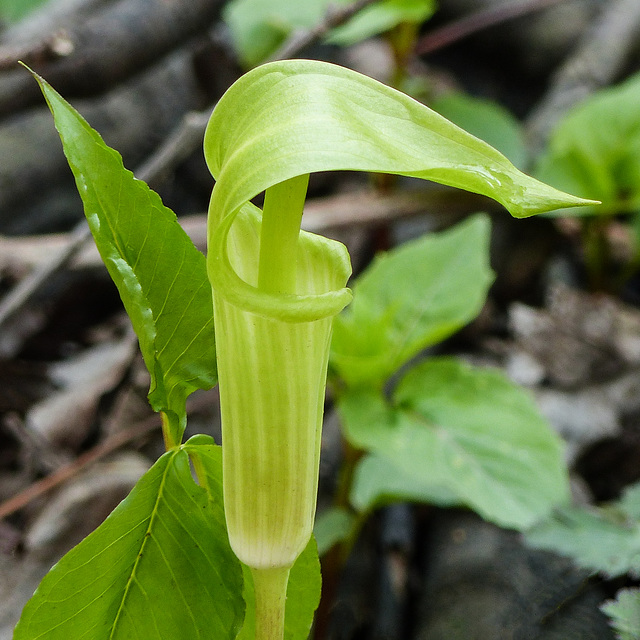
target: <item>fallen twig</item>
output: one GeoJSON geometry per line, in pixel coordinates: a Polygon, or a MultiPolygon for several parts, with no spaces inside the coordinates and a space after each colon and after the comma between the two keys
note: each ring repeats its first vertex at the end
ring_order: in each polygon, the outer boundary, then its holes
{"type": "Polygon", "coordinates": [[[270,60],[280,60],[292,58],[298,55],[309,46],[317,42],[332,29],[343,24],[357,13],[366,7],[379,1],[380,0],[357,0],[351,4],[344,7],[332,7],[322,21],[311,29],[295,31],[270,58],[270,60]]]}
{"type": "MultiPolygon", "coordinates": [[[[24,61],[31,66],[67,97],[79,97],[100,94],[144,69],[197,34],[203,32],[216,20],[223,4],[222,0],[120,0],[108,4],[89,18],[50,37],[48,55],[43,55],[42,47],[38,46],[24,61]]],[[[6,115],[42,102],[42,97],[38,87],[24,70],[6,72],[0,78],[0,115],[6,115]]]]}
{"type": "Polygon", "coordinates": [[[78,224],[70,235],[68,244],[46,262],[40,265],[11,290],[0,302],[0,328],[4,325],[31,297],[39,288],[49,280],[52,274],[63,268],[80,251],[91,236],[88,226],[84,220],[78,224]]]}
{"type": "Polygon", "coordinates": [[[485,29],[502,23],[566,1],[567,0],[525,0],[518,2],[506,1],[499,5],[481,9],[432,31],[423,36],[418,42],[415,49],[416,55],[424,55],[443,48],[460,40],[485,29]]]}
{"type": "Polygon", "coordinates": [[[43,495],[71,478],[84,468],[109,454],[129,442],[145,435],[151,431],[160,428],[161,422],[158,415],[154,415],[128,430],[119,432],[79,456],[74,461],[59,469],[53,473],[34,483],[13,497],[0,504],[0,520],[20,510],[37,498],[43,495]]]}
{"type": "MultiPolygon", "coordinates": [[[[22,509],[34,500],[50,491],[68,480],[88,466],[130,442],[142,437],[155,430],[161,430],[161,420],[159,414],[153,414],[130,428],[116,433],[82,454],[72,462],[34,483],[13,497],[0,504],[0,520],[22,509]]],[[[208,409],[212,404],[212,393],[201,393],[190,397],[187,401],[187,412],[192,413],[208,409]]]]}

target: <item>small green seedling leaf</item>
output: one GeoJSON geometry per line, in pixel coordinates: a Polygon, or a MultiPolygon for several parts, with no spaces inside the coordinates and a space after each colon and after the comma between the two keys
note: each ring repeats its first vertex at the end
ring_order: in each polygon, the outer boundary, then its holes
{"type": "Polygon", "coordinates": [[[357,507],[363,511],[394,492],[403,497],[416,496],[416,486],[430,498],[447,505],[454,496],[458,503],[471,507],[486,519],[502,526],[520,529],[528,527],[547,514],[553,506],[566,500],[568,493],[568,481],[562,455],[562,444],[538,413],[531,399],[498,371],[475,369],[452,358],[431,358],[409,370],[399,383],[390,405],[379,392],[349,391],[340,400],[339,407],[348,440],[355,446],[387,460],[395,468],[404,471],[387,486],[379,480],[377,495],[369,492],[367,505],[362,499],[362,489],[356,486],[354,490],[359,497],[357,507]],[[404,476],[408,485],[404,490],[399,484],[404,476]]]}
{"type": "Polygon", "coordinates": [[[50,107],[85,208],[85,213],[102,259],[117,287],[140,343],[140,348],[151,377],[149,400],[155,411],[164,411],[168,418],[169,445],[179,445],[186,423],[185,400],[193,390],[211,388],[217,382],[211,296],[204,258],[178,223],[175,214],[163,205],[159,196],[123,166],[121,156],[105,144],[99,135],[46,81],[34,74],[50,107]]]}
{"type": "Polygon", "coordinates": [[[236,50],[242,62],[247,68],[253,67],[263,61],[279,47],[294,29],[309,28],[322,19],[327,0],[311,0],[293,3],[288,0],[232,0],[225,5],[223,12],[223,18],[229,29],[236,50]]]}
{"type": "Polygon", "coordinates": [[[438,234],[428,234],[389,253],[380,255],[354,285],[354,301],[334,322],[331,356],[331,368],[349,385],[373,384],[381,387],[395,371],[424,348],[437,343],[450,336],[476,316],[482,307],[494,275],[489,265],[489,247],[490,225],[487,215],[476,215],[452,229],[438,234]]]}
{"type": "Polygon", "coordinates": [[[433,109],[457,125],[491,145],[506,156],[516,167],[521,168],[526,166],[529,158],[521,125],[518,121],[510,112],[500,105],[490,100],[474,97],[461,93],[450,93],[440,97],[430,104],[433,109]]]}
{"type": "MultiPolygon", "coordinates": [[[[244,64],[248,67],[254,66],[266,59],[296,30],[313,28],[323,20],[331,6],[349,5],[353,0],[307,0],[295,4],[288,0],[233,0],[226,5],[223,15],[232,35],[235,46],[244,64]]],[[[435,0],[383,0],[363,9],[345,24],[332,30],[326,39],[330,44],[349,45],[386,31],[403,22],[421,23],[433,14],[435,7],[435,0]]]]}
{"type": "Polygon", "coordinates": [[[546,151],[539,160],[536,172],[537,177],[559,188],[569,190],[584,197],[602,201],[602,207],[588,207],[572,211],[562,211],[562,215],[600,215],[622,213],[634,213],[640,211],[640,114],[638,107],[640,100],[640,73],[620,85],[599,91],[569,112],[553,133],[546,151]]]}
{"type": "Polygon", "coordinates": [[[638,506],[640,499],[640,482],[626,490],[621,500],[600,508],[594,507],[589,508],[568,506],[560,508],[549,518],[539,523],[528,532],[526,538],[530,545],[570,556],[583,568],[613,577],[619,576],[629,573],[640,578],[640,510],[638,506]]]}
{"type": "Polygon", "coordinates": [[[617,594],[615,600],[608,601],[601,606],[601,610],[611,618],[611,624],[616,632],[616,636],[618,640],[640,640],[640,588],[629,588],[620,590],[617,594]]]}
{"type": "Polygon", "coordinates": [[[87,638],[94,640],[124,640],[129,638],[194,640],[212,637],[233,640],[243,620],[242,570],[228,543],[222,504],[220,447],[188,444],[163,455],[140,480],[130,494],[96,530],[61,559],[43,580],[24,610],[13,640],[65,640],[87,638]],[[196,484],[191,475],[188,453],[196,451],[206,461],[207,489],[196,484]]]}
{"type": "MultiPolygon", "coordinates": [[[[312,536],[307,546],[298,558],[291,569],[287,590],[284,640],[304,640],[308,638],[316,609],[319,603],[321,592],[321,578],[319,558],[315,540],[312,536]]],[[[255,614],[253,580],[250,569],[243,565],[244,573],[244,596],[247,607],[245,621],[237,640],[255,640],[255,614]]]]}
{"type": "Polygon", "coordinates": [[[436,7],[435,0],[384,0],[368,6],[361,10],[345,24],[335,28],[330,32],[326,39],[327,43],[347,46],[357,43],[374,36],[388,31],[402,23],[421,24],[434,14],[436,7]]]}

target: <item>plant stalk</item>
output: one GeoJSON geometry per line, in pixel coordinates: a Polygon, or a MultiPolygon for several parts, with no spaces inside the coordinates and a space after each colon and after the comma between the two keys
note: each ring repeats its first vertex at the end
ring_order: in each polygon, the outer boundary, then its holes
{"type": "Polygon", "coordinates": [[[287,585],[290,571],[290,567],[276,567],[259,569],[251,568],[254,585],[255,601],[255,640],[283,640],[284,634],[285,609],[287,585]]]}
{"type": "Polygon", "coordinates": [[[162,429],[164,443],[166,452],[180,445],[180,442],[175,440],[170,419],[166,412],[162,411],[160,413],[161,417],[162,429]]]}
{"type": "Polygon", "coordinates": [[[271,293],[295,293],[297,248],[304,203],[309,180],[309,174],[304,174],[274,185],[265,191],[261,230],[258,281],[258,288],[271,293]]]}

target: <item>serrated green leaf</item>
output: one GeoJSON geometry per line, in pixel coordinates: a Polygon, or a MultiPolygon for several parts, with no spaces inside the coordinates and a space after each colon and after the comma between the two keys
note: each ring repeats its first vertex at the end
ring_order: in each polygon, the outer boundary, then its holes
{"type": "Polygon", "coordinates": [[[615,600],[608,601],[601,606],[601,610],[612,619],[611,624],[616,631],[618,640],[640,640],[640,589],[637,588],[621,589],[617,594],[615,600]]]}
{"type": "Polygon", "coordinates": [[[338,402],[346,437],[356,446],[388,460],[396,469],[402,469],[409,486],[403,492],[398,485],[402,475],[392,487],[401,494],[411,495],[413,482],[426,489],[432,486],[436,496],[450,495],[476,511],[484,518],[500,525],[519,529],[528,527],[548,513],[553,506],[566,500],[568,493],[568,478],[562,455],[562,444],[538,413],[531,399],[498,371],[474,369],[452,358],[433,358],[409,370],[396,389],[391,406],[380,395],[369,391],[349,391],[338,402]]]}
{"type": "Polygon", "coordinates": [[[573,558],[578,565],[586,569],[613,577],[631,573],[640,577],[640,521],[628,518],[617,502],[605,508],[585,508],[568,506],[560,508],[550,517],[536,524],[526,535],[527,542],[533,546],[556,552],[573,558]]]}
{"type": "Polygon", "coordinates": [[[330,367],[349,385],[373,384],[380,386],[402,365],[426,347],[441,342],[474,318],[482,308],[494,276],[489,264],[490,223],[486,215],[476,215],[450,230],[436,234],[429,234],[376,258],[374,262],[355,282],[353,303],[334,322],[330,367]]]}
{"type": "Polygon", "coordinates": [[[450,93],[440,97],[430,104],[433,109],[457,125],[491,145],[505,155],[516,167],[523,168],[528,164],[528,153],[525,142],[522,128],[514,116],[502,106],[490,100],[474,97],[461,93],[450,93]]]}
{"type": "MultiPolygon", "coordinates": [[[[306,640],[309,635],[315,612],[319,602],[321,593],[321,577],[317,546],[313,536],[307,546],[298,558],[291,569],[287,590],[284,640],[306,640]]],[[[247,612],[244,624],[236,640],[253,640],[255,636],[255,606],[252,575],[248,567],[243,564],[244,576],[244,597],[247,604],[247,612]]]]}
{"type": "Polygon", "coordinates": [[[195,390],[211,388],[216,382],[216,370],[211,289],[206,275],[205,258],[195,247],[171,211],[162,204],[160,197],[123,166],[121,156],[105,144],[97,132],[42,78],[35,75],[50,107],[85,208],[85,213],[99,251],[117,287],[140,343],[140,348],[151,377],[149,400],[155,410],[165,412],[168,417],[172,446],[180,442],[186,421],[185,398],[195,390]]]}
{"type": "Polygon", "coordinates": [[[535,174],[541,179],[559,188],[569,190],[584,197],[602,201],[602,207],[589,207],[573,211],[560,211],[565,215],[600,215],[640,211],[640,115],[637,106],[640,101],[640,74],[636,74],[618,86],[601,90],[571,110],[557,126],[551,137],[545,153],[540,157],[535,174]]]}
{"type": "Polygon", "coordinates": [[[14,640],[83,640],[121,640],[141,637],[146,640],[234,638],[243,620],[242,571],[228,544],[222,504],[220,448],[213,446],[203,447],[198,454],[207,459],[208,485],[206,490],[193,482],[187,453],[198,445],[188,444],[163,455],[101,526],[61,559],[43,580],[24,610],[14,636],[14,640]]]}

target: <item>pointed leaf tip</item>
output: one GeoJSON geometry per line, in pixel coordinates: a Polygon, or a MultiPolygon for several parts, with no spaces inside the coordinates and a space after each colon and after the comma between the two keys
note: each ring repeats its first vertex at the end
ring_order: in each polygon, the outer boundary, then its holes
{"type": "Polygon", "coordinates": [[[331,170],[348,170],[389,173],[426,179],[491,197],[501,203],[516,217],[525,217],[563,207],[581,206],[595,203],[559,191],[518,170],[508,159],[488,144],[469,134],[413,98],[359,73],[330,63],[310,60],[285,60],[258,66],[243,76],[224,94],[214,111],[205,134],[205,155],[209,168],[217,181],[212,200],[215,223],[267,188],[301,174],[331,170]]]}
{"type": "Polygon", "coordinates": [[[149,398],[154,410],[166,412],[170,443],[174,445],[180,442],[186,421],[185,401],[188,395],[197,389],[211,388],[217,381],[211,291],[206,273],[205,259],[179,224],[174,213],[163,204],[159,196],[124,167],[120,154],[106,145],[100,136],[72,106],[68,103],[40,76],[29,69],[41,88],[52,114],[84,205],[85,213],[99,252],[117,288],[138,337],[142,354],[151,377],[149,398]]]}

